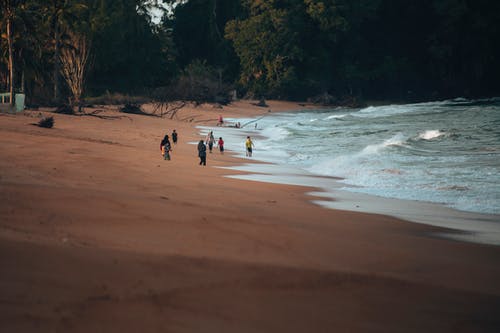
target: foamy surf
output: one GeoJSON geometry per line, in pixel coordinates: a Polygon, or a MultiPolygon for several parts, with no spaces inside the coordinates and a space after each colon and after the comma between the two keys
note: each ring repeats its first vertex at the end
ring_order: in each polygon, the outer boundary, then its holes
{"type": "Polygon", "coordinates": [[[427,140],[431,140],[439,137],[445,135],[445,133],[438,130],[427,130],[426,132],[420,133],[418,137],[421,139],[427,140]]]}
{"type": "Polygon", "coordinates": [[[500,134],[498,128],[500,121],[500,105],[484,100],[479,103],[460,99],[455,100],[403,105],[372,106],[360,110],[343,108],[270,115],[258,121],[260,130],[254,133],[264,137],[257,140],[254,157],[274,163],[292,165],[317,175],[337,177],[343,177],[346,189],[378,196],[434,202],[458,209],[489,214],[500,214],[500,157],[500,134]],[[468,190],[456,191],[444,191],[443,188],[462,188],[468,190]],[[386,170],[398,170],[393,173],[386,170]],[[438,123],[439,129],[433,128],[438,123]]]}
{"type": "MultiPolygon", "coordinates": [[[[236,151],[243,153],[243,136],[249,134],[253,136],[256,147],[252,158],[274,163],[275,175],[267,175],[265,181],[293,183],[296,176],[280,174],[282,167],[296,169],[295,175],[303,173],[310,176],[300,176],[301,185],[315,186],[319,183],[326,192],[331,185],[337,192],[340,187],[316,177],[341,177],[339,182],[341,190],[379,197],[430,203],[462,211],[473,216],[467,223],[474,223],[474,216],[500,222],[500,186],[500,132],[497,125],[500,121],[500,105],[482,102],[480,107],[475,103],[460,101],[443,101],[406,105],[395,105],[380,107],[370,107],[363,110],[338,108],[330,110],[309,111],[270,115],[258,121],[260,130],[246,129],[240,132],[235,131],[236,151]],[[440,129],[432,128],[439,123],[440,129]]],[[[255,181],[263,175],[246,177],[255,181]]],[[[227,145],[229,150],[232,144],[232,137],[227,145]]]]}

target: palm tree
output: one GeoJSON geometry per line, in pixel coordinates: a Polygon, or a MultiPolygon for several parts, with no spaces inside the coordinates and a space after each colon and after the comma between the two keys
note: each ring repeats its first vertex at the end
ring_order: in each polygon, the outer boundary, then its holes
{"type": "Polygon", "coordinates": [[[16,28],[16,33],[14,36],[14,56],[18,65],[18,75],[21,75],[19,87],[20,92],[24,93],[27,86],[27,82],[32,86],[34,81],[38,81],[43,77],[44,69],[44,42],[46,33],[41,24],[40,7],[37,1],[28,1],[21,12],[19,12],[16,28]]]}
{"type": "Polygon", "coordinates": [[[13,21],[16,15],[17,7],[24,1],[12,0],[3,0],[1,1],[3,16],[3,20],[6,27],[6,36],[8,48],[8,61],[9,83],[9,88],[10,102],[11,106],[14,106],[14,73],[13,38],[13,21]]]}
{"type": "Polygon", "coordinates": [[[80,3],[76,3],[70,0],[51,0],[46,2],[45,14],[49,23],[52,36],[54,49],[53,54],[54,67],[53,70],[54,90],[53,95],[54,102],[59,102],[60,98],[60,78],[61,66],[60,62],[61,42],[65,31],[71,22],[77,21],[77,11],[86,8],[86,6],[80,3]]]}
{"type": "Polygon", "coordinates": [[[36,12],[35,8],[36,2],[27,0],[1,0],[0,2],[2,15],[1,20],[2,24],[6,27],[5,39],[7,40],[8,76],[8,83],[11,107],[15,104],[15,82],[16,68],[15,64],[16,54],[19,59],[24,59],[23,54],[23,50],[29,49],[29,42],[35,29],[33,23],[36,16],[36,12]]]}
{"type": "Polygon", "coordinates": [[[61,50],[60,58],[62,73],[72,93],[73,97],[70,103],[71,106],[78,105],[80,113],[82,108],[81,99],[83,92],[86,74],[87,65],[90,58],[91,44],[88,38],[83,34],[72,33],[69,33],[68,43],[61,50]]]}

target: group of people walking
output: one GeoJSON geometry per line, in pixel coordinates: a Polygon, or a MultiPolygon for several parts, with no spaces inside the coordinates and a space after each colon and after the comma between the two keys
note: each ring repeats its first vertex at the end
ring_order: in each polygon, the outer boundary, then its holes
{"type": "MultiPolygon", "coordinates": [[[[216,141],[212,130],[207,135],[205,141],[201,140],[199,141],[198,146],[198,155],[200,159],[199,165],[206,165],[206,155],[207,145],[208,147],[209,153],[212,153],[213,148],[216,141]]],[[[225,153],[224,152],[224,142],[221,136],[218,140],[217,145],[221,154],[225,153]]]]}
{"type": "MultiPolygon", "coordinates": [[[[207,147],[208,146],[209,153],[213,153],[212,152],[215,142],[215,138],[211,130],[207,135],[206,140],[200,140],[198,144],[198,155],[200,159],[199,165],[206,165],[207,147]]],[[[245,143],[246,157],[252,157],[253,149],[255,146],[250,136],[247,136],[245,143]]],[[[224,142],[221,136],[217,142],[217,147],[218,145],[221,155],[224,151],[224,142]]]]}
{"type": "MultiPolygon", "coordinates": [[[[209,149],[209,152],[212,153],[213,148],[216,141],[212,131],[210,131],[207,135],[205,142],[209,149]]],[[[217,142],[217,146],[218,146],[221,153],[222,155],[224,151],[224,142],[221,136],[218,140],[217,142]]]]}
{"type": "MultiPolygon", "coordinates": [[[[209,153],[211,153],[215,145],[219,148],[220,153],[223,154],[224,152],[224,141],[221,136],[216,142],[216,140],[212,130],[207,135],[206,140],[200,140],[197,145],[198,153],[198,157],[200,158],[199,165],[203,165],[206,166],[207,146],[209,153]]],[[[164,160],[170,160],[171,158],[172,146],[169,135],[165,135],[160,144],[160,149],[164,160]]],[[[252,157],[252,153],[254,145],[253,141],[251,139],[249,135],[245,141],[246,155],[248,157],[252,157]]],[[[178,140],[178,135],[175,128],[171,134],[173,145],[176,145],[178,140]]]]}

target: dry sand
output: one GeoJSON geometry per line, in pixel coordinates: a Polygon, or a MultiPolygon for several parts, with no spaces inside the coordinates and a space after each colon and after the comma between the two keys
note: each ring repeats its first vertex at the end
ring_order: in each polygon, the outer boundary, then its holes
{"type": "MultiPolygon", "coordinates": [[[[194,125],[215,124],[219,114],[229,117],[259,116],[269,110],[241,101],[222,109],[205,106],[183,108],[174,119],[121,114],[110,108],[99,114],[112,117],[105,119],[89,116],[55,115],[55,127],[49,130],[33,126],[46,111],[32,111],[17,115],[0,114],[0,332],[500,332],[500,247],[454,241],[434,237],[439,228],[410,223],[381,215],[326,209],[312,204],[306,193],[312,188],[253,182],[222,177],[237,172],[213,167],[234,165],[242,162],[229,154],[209,154],[206,167],[199,166],[196,147],[187,143],[201,139],[194,125]],[[179,142],[174,148],[171,161],[163,161],[159,149],[160,139],[175,128],[179,134],[179,142]]],[[[296,104],[271,101],[269,109],[275,111],[307,108],[296,104]]]]}

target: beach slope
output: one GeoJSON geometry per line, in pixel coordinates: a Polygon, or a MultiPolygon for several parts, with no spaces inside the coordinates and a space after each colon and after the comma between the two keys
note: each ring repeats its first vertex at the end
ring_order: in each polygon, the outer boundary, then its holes
{"type": "Polygon", "coordinates": [[[260,108],[244,100],[222,109],[205,106],[184,108],[172,119],[118,113],[114,108],[103,108],[97,116],[55,115],[47,111],[30,111],[16,115],[0,114],[0,332],[406,332],[500,332],[500,247],[460,242],[436,237],[444,230],[380,215],[328,209],[312,204],[307,194],[312,188],[247,181],[222,177],[239,171],[217,168],[243,163],[229,152],[208,154],[207,167],[199,166],[195,142],[202,139],[195,125],[215,125],[220,114],[226,117],[258,117],[270,111],[299,109],[307,106],[271,101],[268,108],[260,108]],[[173,148],[171,161],[163,161],[159,147],[160,139],[174,129],[179,133],[179,142],[173,148]],[[55,128],[46,129],[33,126],[41,116],[55,116],[55,128]]]}

